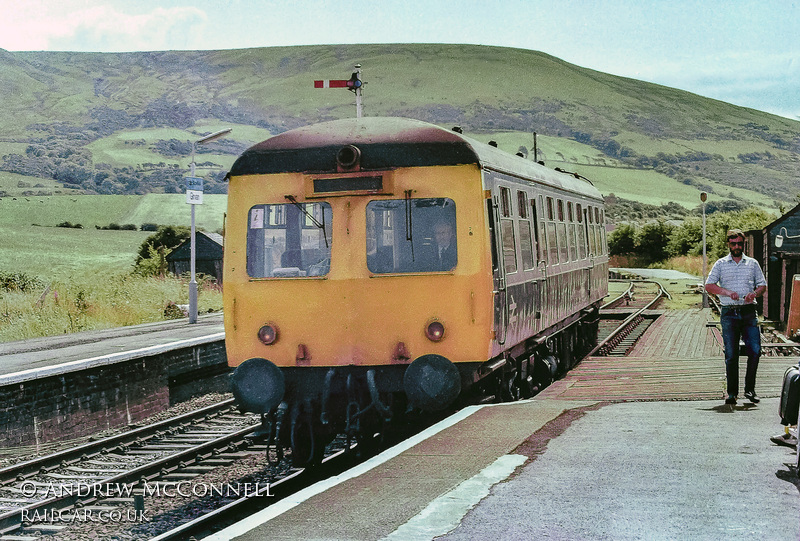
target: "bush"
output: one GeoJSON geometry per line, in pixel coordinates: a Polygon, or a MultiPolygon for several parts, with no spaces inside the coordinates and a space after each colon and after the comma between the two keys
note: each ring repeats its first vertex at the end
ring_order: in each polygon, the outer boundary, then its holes
{"type": "Polygon", "coordinates": [[[163,246],[155,247],[148,245],[148,257],[137,261],[134,270],[135,274],[145,277],[165,276],[168,269],[168,263],[165,258],[171,251],[163,246]]]}
{"type": "Polygon", "coordinates": [[[159,226],[156,233],[147,237],[147,239],[141,244],[137,254],[135,265],[137,266],[144,260],[152,257],[151,247],[156,249],[163,247],[168,250],[172,250],[190,236],[191,232],[189,228],[185,226],[159,226]]]}
{"type": "Polygon", "coordinates": [[[662,261],[668,257],[667,248],[674,227],[664,221],[660,220],[655,222],[649,222],[637,231],[635,237],[635,246],[636,252],[651,261],[662,261]]]}
{"type": "Polygon", "coordinates": [[[633,253],[635,248],[635,243],[636,227],[631,224],[621,224],[608,236],[608,246],[610,255],[620,255],[633,253]]]}
{"type": "Polygon", "coordinates": [[[68,228],[72,228],[81,229],[83,228],[82,224],[73,224],[69,221],[65,221],[58,224],[57,223],[57,227],[68,228]]]}
{"type": "Polygon", "coordinates": [[[39,289],[42,289],[45,285],[42,281],[35,277],[31,277],[23,273],[10,273],[0,272],[0,289],[6,291],[29,292],[39,289]]]}

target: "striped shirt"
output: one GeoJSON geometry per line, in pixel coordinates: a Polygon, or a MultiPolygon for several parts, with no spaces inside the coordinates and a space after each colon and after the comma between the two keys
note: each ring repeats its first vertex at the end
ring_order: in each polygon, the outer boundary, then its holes
{"type": "Polygon", "coordinates": [[[723,288],[739,294],[739,300],[734,300],[727,296],[720,295],[719,299],[721,304],[725,306],[744,305],[744,297],[758,287],[767,285],[762,271],[757,261],[743,254],[739,263],[735,262],[730,253],[716,261],[711,270],[705,284],[716,284],[723,288]]]}

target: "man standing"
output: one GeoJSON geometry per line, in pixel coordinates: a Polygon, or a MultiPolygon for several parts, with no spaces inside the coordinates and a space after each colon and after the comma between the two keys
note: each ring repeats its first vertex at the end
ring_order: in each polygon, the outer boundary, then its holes
{"type": "Polygon", "coordinates": [[[743,340],[747,355],[747,366],[744,388],[744,397],[753,403],[758,403],[760,399],[755,392],[756,373],[761,351],[760,334],[756,312],[755,298],[762,296],[766,289],[766,282],[762,271],[757,261],[743,254],[744,242],[744,233],[738,229],[730,229],[727,235],[730,254],[716,261],[707,278],[705,288],[708,293],[719,295],[721,306],[721,323],[726,365],[727,392],[726,404],[736,404],[739,385],[739,342],[743,340]]]}

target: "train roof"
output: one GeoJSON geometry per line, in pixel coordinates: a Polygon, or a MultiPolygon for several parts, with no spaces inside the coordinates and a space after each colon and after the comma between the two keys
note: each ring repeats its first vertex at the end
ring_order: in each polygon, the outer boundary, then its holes
{"type": "Polygon", "coordinates": [[[472,164],[526,179],[540,182],[593,197],[602,198],[600,192],[583,177],[550,169],[532,161],[435,125],[416,120],[392,117],[367,117],[358,119],[335,120],[294,129],[275,136],[249,148],[233,163],[230,176],[294,172],[315,173],[337,173],[337,154],[344,146],[355,145],[361,152],[361,170],[382,170],[401,167],[438,166],[472,164]]]}

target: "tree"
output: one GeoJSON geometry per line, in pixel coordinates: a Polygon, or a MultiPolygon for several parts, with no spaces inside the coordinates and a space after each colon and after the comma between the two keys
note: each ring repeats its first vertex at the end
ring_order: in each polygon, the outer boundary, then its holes
{"type": "Polygon", "coordinates": [[[756,229],[762,229],[777,218],[764,210],[753,208],[743,210],[724,213],[717,212],[708,218],[707,227],[707,241],[708,245],[707,252],[711,261],[728,254],[727,234],[728,230],[735,228],[745,231],[756,229]]]}
{"type": "Polygon", "coordinates": [[[651,261],[662,261],[668,258],[667,246],[674,227],[662,219],[654,222],[648,222],[637,231],[635,237],[635,246],[637,253],[647,258],[651,261]]]}
{"type": "Polygon", "coordinates": [[[158,254],[159,248],[165,248],[162,252],[164,257],[173,249],[190,236],[191,232],[189,228],[185,226],[159,226],[158,230],[152,235],[148,236],[139,248],[135,264],[137,268],[144,264],[149,259],[153,257],[154,253],[158,254]]]}
{"type": "Polygon", "coordinates": [[[686,255],[698,255],[702,253],[702,220],[699,218],[692,218],[684,221],[680,226],[674,227],[666,248],[667,252],[670,257],[674,257],[686,255]]]}
{"type": "Polygon", "coordinates": [[[635,249],[635,245],[636,227],[631,224],[620,224],[617,228],[612,231],[608,238],[609,255],[621,255],[633,253],[635,249]]]}

